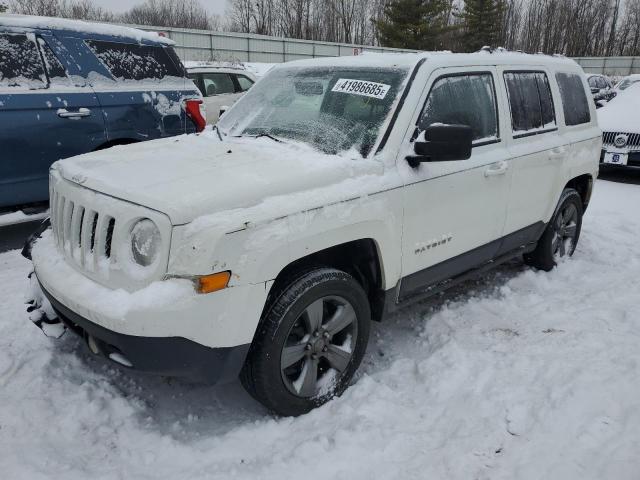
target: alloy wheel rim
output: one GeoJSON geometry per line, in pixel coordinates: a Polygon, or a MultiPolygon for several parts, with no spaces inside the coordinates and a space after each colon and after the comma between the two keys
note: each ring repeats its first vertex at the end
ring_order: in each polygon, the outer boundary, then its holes
{"type": "Polygon", "coordinates": [[[572,203],[568,203],[559,213],[555,220],[554,236],[552,242],[552,252],[554,257],[561,258],[572,254],[576,242],[577,230],[578,212],[576,206],[572,203]]]}
{"type": "Polygon", "coordinates": [[[352,359],[357,337],[357,319],[355,310],[349,301],[340,296],[326,296],[315,300],[308,305],[292,325],[281,352],[280,360],[281,374],[284,384],[291,393],[299,397],[312,398],[328,393],[347,369],[352,359]]]}

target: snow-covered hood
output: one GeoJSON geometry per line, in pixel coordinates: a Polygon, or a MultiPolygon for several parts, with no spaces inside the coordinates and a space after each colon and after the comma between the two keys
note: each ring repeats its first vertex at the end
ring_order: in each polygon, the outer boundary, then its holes
{"type": "Polygon", "coordinates": [[[640,133],[640,84],[636,84],[631,86],[624,91],[619,92],[617,96],[601,108],[597,110],[599,127],[606,132],[617,132],[640,133]]]}
{"type": "MultiPolygon", "coordinates": [[[[57,162],[54,167],[65,179],[93,190],[165,213],[174,225],[186,224],[199,217],[229,210],[254,206],[270,197],[287,195],[330,186],[357,175],[377,175],[383,171],[381,163],[351,155],[339,156],[322,154],[305,145],[276,142],[267,138],[244,138],[221,142],[214,131],[198,135],[188,135],[118,147],[77,156],[57,162]]],[[[320,195],[317,200],[320,206],[332,200],[320,195]]],[[[275,217],[287,212],[268,212],[275,217]]]]}

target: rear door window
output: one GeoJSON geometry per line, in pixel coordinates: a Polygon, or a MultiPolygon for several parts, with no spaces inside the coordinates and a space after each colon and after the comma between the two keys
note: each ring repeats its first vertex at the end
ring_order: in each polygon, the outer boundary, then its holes
{"type": "Polygon", "coordinates": [[[156,46],[92,40],[85,42],[115,78],[122,80],[129,80],[162,79],[166,77],[182,77],[184,72],[180,63],[176,63],[175,56],[170,48],[160,46],[156,46]]]}
{"type": "Polygon", "coordinates": [[[63,85],[67,86],[71,84],[66,71],[52,50],[42,38],[38,38],[38,42],[40,47],[45,64],[47,75],[51,84],[54,85],[63,85]]]}
{"type": "Polygon", "coordinates": [[[544,72],[504,72],[504,78],[509,100],[514,137],[518,137],[555,130],[556,124],[554,106],[548,78],[544,72]]]}
{"type": "Polygon", "coordinates": [[[494,86],[492,74],[488,73],[466,73],[461,75],[457,74],[441,77],[433,85],[425,104],[417,126],[421,131],[433,124],[439,123],[446,124],[457,124],[470,126],[473,133],[474,144],[496,141],[499,137],[498,130],[498,120],[494,86]]]}
{"type": "Polygon", "coordinates": [[[13,87],[31,89],[37,89],[46,88],[47,82],[43,64],[35,42],[35,36],[22,34],[0,34],[0,87],[13,87]]]}
{"type": "Polygon", "coordinates": [[[223,94],[230,94],[235,93],[235,87],[231,75],[224,73],[202,73],[202,82],[204,90],[204,95],[208,97],[211,96],[223,94]]]}
{"type": "Polygon", "coordinates": [[[560,92],[566,126],[571,126],[589,123],[591,119],[590,115],[589,104],[583,85],[581,77],[577,74],[565,73],[557,73],[556,78],[560,92]]]}

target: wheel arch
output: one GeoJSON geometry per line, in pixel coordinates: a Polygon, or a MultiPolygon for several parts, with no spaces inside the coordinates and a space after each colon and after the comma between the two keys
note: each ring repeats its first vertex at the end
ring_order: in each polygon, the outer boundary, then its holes
{"type": "Polygon", "coordinates": [[[273,281],[265,303],[265,308],[298,276],[307,271],[320,267],[329,267],[344,271],[354,277],[363,288],[368,297],[372,313],[372,319],[378,321],[382,318],[382,310],[384,306],[384,269],[380,247],[376,240],[369,237],[349,241],[319,250],[294,260],[282,268],[273,281]]]}
{"type": "Polygon", "coordinates": [[[579,194],[582,200],[583,208],[583,212],[586,211],[589,204],[593,188],[594,180],[592,174],[583,174],[573,178],[566,183],[563,190],[567,188],[572,188],[576,190],[579,194]]]}

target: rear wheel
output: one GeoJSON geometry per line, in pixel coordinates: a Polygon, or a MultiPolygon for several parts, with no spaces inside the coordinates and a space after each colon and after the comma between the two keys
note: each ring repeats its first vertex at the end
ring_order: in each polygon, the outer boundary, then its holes
{"type": "Polygon", "coordinates": [[[563,191],[558,205],[535,250],[524,257],[526,263],[539,269],[549,271],[555,266],[560,258],[573,255],[580,235],[583,211],[582,200],[579,194],[576,190],[568,188],[563,191]]]}
{"type": "Polygon", "coordinates": [[[266,311],[252,345],[241,376],[242,383],[251,395],[270,409],[281,415],[300,415],[324,403],[345,390],[358,367],[365,352],[369,334],[370,310],[367,296],[358,282],[347,273],[334,269],[322,268],[299,275],[284,288],[266,311]]]}

